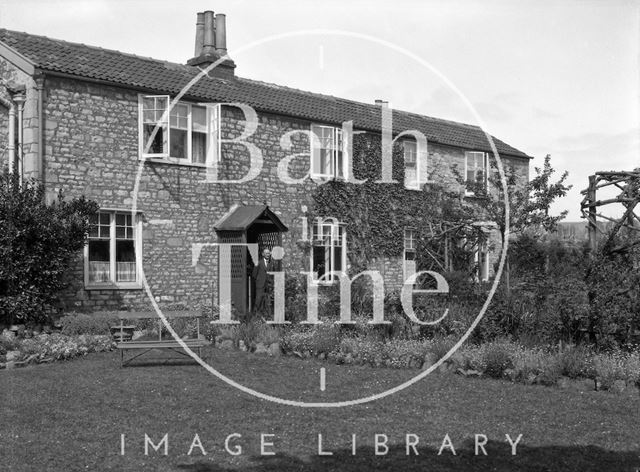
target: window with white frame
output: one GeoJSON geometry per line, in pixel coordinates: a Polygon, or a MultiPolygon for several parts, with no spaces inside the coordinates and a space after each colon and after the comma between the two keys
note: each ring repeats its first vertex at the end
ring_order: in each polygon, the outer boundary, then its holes
{"type": "Polygon", "coordinates": [[[487,169],[488,157],[486,153],[482,152],[465,152],[465,178],[467,194],[473,194],[474,185],[480,185],[484,188],[486,188],[487,182],[487,169]]]}
{"type": "Polygon", "coordinates": [[[129,287],[138,286],[140,281],[139,270],[141,246],[140,233],[140,220],[130,212],[100,211],[91,220],[91,227],[89,232],[88,243],[85,248],[85,286],[115,286],[129,287]]]}
{"type": "Polygon", "coordinates": [[[417,147],[417,142],[415,141],[404,139],[402,143],[405,167],[405,178],[404,183],[406,188],[411,189],[420,189],[419,174],[420,176],[417,147]]]}
{"type": "Polygon", "coordinates": [[[216,159],[219,154],[219,127],[220,105],[203,105],[181,102],[174,103],[170,110],[171,101],[169,96],[141,95],[139,98],[140,142],[141,158],[147,158],[160,159],[176,163],[203,165],[211,158],[216,159]]]}
{"type": "Polygon", "coordinates": [[[311,140],[311,175],[315,177],[331,179],[336,178],[345,178],[346,174],[346,160],[344,157],[342,129],[337,127],[318,125],[311,125],[311,131],[314,135],[314,139],[311,140]]]}
{"type": "Polygon", "coordinates": [[[323,222],[313,224],[313,242],[311,254],[311,271],[317,273],[318,278],[321,282],[328,283],[339,280],[336,275],[324,275],[330,272],[337,272],[346,271],[346,233],[343,225],[333,222],[323,222]]]}
{"type": "Polygon", "coordinates": [[[403,269],[403,274],[405,282],[410,276],[416,274],[416,231],[412,228],[404,228],[404,246],[403,269]]]}

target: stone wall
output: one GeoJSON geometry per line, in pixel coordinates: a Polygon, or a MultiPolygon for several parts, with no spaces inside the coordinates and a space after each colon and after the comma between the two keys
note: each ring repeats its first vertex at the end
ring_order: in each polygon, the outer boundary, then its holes
{"type": "MultiPolygon", "coordinates": [[[[4,80],[6,84],[12,86],[21,85],[25,85],[26,98],[23,108],[23,143],[22,147],[23,157],[23,172],[26,178],[33,177],[39,177],[38,172],[38,128],[39,124],[37,107],[38,97],[35,80],[2,58],[0,58],[0,79],[4,80]]],[[[5,152],[2,156],[2,165],[5,166],[7,162],[6,146],[8,135],[8,111],[0,104],[0,123],[1,129],[5,130],[0,138],[0,153],[5,152]]],[[[6,89],[0,86],[0,92],[5,98],[9,98],[6,89]]],[[[16,134],[18,130],[18,126],[16,124],[16,134]]],[[[16,147],[16,156],[19,150],[16,147]]]]}
{"type": "MultiPolygon", "coordinates": [[[[284,133],[308,130],[310,123],[299,119],[260,113],[258,130],[247,140],[261,150],[264,165],[259,177],[243,184],[208,183],[203,167],[139,161],[138,144],[138,93],[122,88],[50,77],[45,82],[45,156],[44,173],[48,196],[52,196],[62,189],[67,196],[83,195],[99,203],[102,208],[129,210],[135,205],[142,218],[142,248],[144,273],[151,293],[162,306],[177,305],[194,306],[216,302],[217,282],[217,250],[205,246],[196,264],[192,266],[192,245],[218,242],[214,225],[234,204],[267,204],[290,230],[282,235],[285,254],[283,269],[289,272],[309,271],[309,247],[299,243],[301,236],[302,206],[312,207],[311,193],[317,184],[308,180],[299,184],[286,184],[278,178],[277,163],[291,154],[300,154],[290,164],[292,178],[304,176],[308,154],[308,139],[299,133],[292,137],[292,150],[282,149],[280,140],[284,133]]],[[[63,298],[68,310],[85,311],[132,308],[149,308],[150,304],[145,289],[85,289],[83,258],[79,256],[72,274],[72,283],[63,298]]],[[[221,175],[227,178],[240,178],[249,169],[248,150],[241,143],[223,142],[222,147],[221,175]]],[[[464,151],[430,143],[430,154],[437,177],[456,185],[449,163],[461,162],[464,167],[464,151]]],[[[237,108],[224,108],[222,136],[226,140],[238,136],[245,128],[244,118],[237,108]]],[[[384,261],[381,268],[390,287],[399,287],[402,280],[402,259],[384,261]]],[[[522,174],[527,175],[528,161],[518,161],[522,174]]]]}

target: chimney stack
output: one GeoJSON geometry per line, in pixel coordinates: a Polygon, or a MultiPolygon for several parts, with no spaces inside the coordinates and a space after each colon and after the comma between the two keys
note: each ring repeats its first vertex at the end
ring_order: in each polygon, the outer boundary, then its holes
{"type": "Polygon", "coordinates": [[[388,107],[389,103],[388,101],[380,99],[376,99],[375,102],[376,105],[383,107],[388,107]]]}
{"type": "MultiPolygon", "coordinates": [[[[216,16],[213,11],[197,12],[195,48],[195,54],[193,58],[187,61],[188,65],[204,68],[218,61],[223,57],[227,55],[226,34],[226,15],[218,13],[216,16]]],[[[215,66],[209,73],[209,75],[226,78],[230,78],[234,77],[235,63],[230,58],[226,58],[215,66]]]]}

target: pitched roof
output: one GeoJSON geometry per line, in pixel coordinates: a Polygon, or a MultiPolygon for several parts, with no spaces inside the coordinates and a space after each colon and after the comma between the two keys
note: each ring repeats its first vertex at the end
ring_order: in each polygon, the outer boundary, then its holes
{"type": "Polygon", "coordinates": [[[233,208],[215,224],[216,231],[243,231],[250,227],[255,223],[264,225],[273,226],[280,232],[285,232],[289,230],[274,213],[269,209],[267,205],[249,205],[245,206],[237,206],[233,208]]]}
{"type": "MultiPolygon", "coordinates": [[[[103,81],[127,87],[176,95],[202,71],[198,68],[124,53],[0,28],[0,41],[29,60],[39,69],[45,72],[62,73],[87,79],[103,81]]],[[[278,85],[238,77],[230,78],[204,76],[189,89],[185,97],[204,101],[244,103],[260,111],[297,117],[314,121],[336,124],[351,120],[355,129],[379,131],[381,124],[380,106],[300,90],[278,85]]],[[[432,142],[474,150],[492,152],[487,138],[481,127],[416,114],[393,109],[393,124],[394,132],[412,129],[420,130],[432,142]]],[[[524,158],[529,156],[494,137],[494,142],[500,154],[524,158]]]]}

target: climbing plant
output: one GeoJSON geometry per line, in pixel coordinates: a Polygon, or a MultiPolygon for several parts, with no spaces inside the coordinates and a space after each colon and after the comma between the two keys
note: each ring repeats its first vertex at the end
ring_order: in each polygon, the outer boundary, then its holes
{"type": "Polygon", "coordinates": [[[432,269],[440,271],[445,270],[443,256],[445,238],[449,239],[448,249],[449,257],[460,262],[469,262],[473,244],[460,244],[477,240],[479,231],[470,224],[477,219],[477,209],[465,202],[460,193],[454,189],[448,189],[438,183],[427,183],[420,191],[405,189],[404,184],[404,159],[402,147],[395,143],[392,152],[392,176],[396,183],[379,183],[382,173],[382,149],[380,136],[367,133],[355,135],[353,142],[353,164],[354,178],[366,181],[360,184],[336,180],[329,181],[316,187],[313,196],[314,206],[311,217],[333,217],[347,226],[349,263],[355,272],[368,268],[374,260],[382,256],[397,258],[403,256],[404,228],[411,228],[415,230],[417,247],[417,266],[423,270],[432,269]]]}

